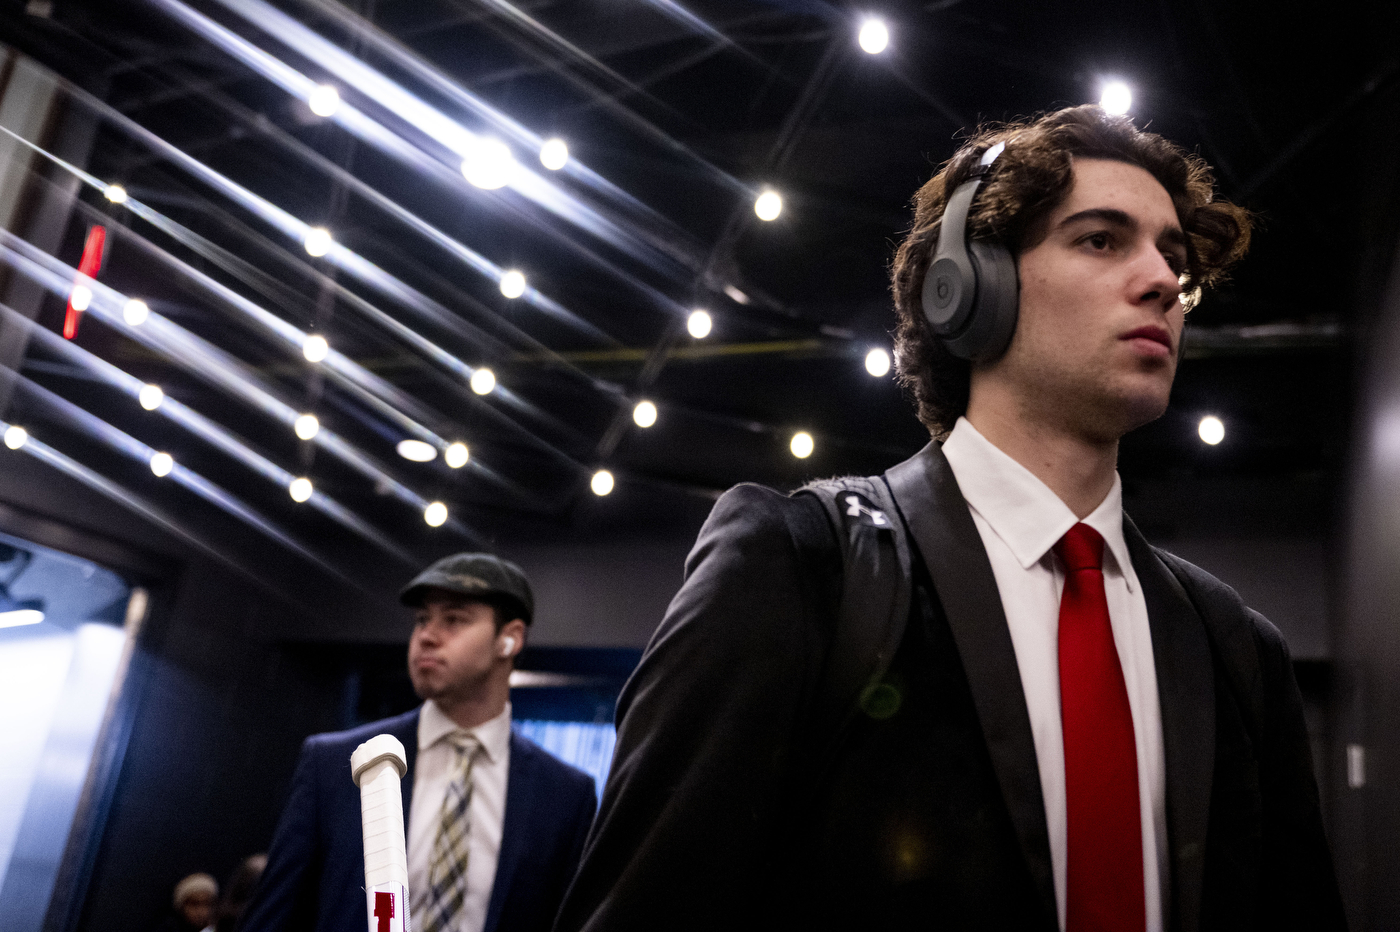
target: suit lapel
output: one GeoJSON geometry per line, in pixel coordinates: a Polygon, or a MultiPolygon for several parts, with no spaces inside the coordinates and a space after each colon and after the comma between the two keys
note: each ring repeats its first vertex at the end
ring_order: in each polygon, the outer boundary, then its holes
{"type": "Polygon", "coordinates": [[[1215,700],[1212,656],[1204,625],[1179,581],[1154,553],[1133,523],[1124,515],[1125,538],[1147,604],[1162,719],[1166,775],[1166,798],[1172,886],[1170,927],[1183,932],[1195,932],[1200,926],[1205,848],[1215,751],[1215,700]]]}
{"type": "Polygon", "coordinates": [[[494,881],[483,932],[495,932],[514,873],[519,864],[525,842],[531,835],[527,825],[533,797],[537,799],[536,772],[531,763],[528,745],[512,730],[510,742],[506,799],[501,842],[494,881]]]}
{"type": "Polygon", "coordinates": [[[940,447],[932,443],[915,457],[890,469],[886,476],[895,500],[928,569],[955,640],[1001,790],[1017,834],[1025,860],[1052,928],[1058,924],[1049,841],[1033,736],[1013,646],[993,572],[971,514],[940,447]]]}
{"type": "Polygon", "coordinates": [[[415,772],[416,758],[418,751],[418,729],[420,709],[399,717],[392,728],[386,730],[404,745],[407,768],[401,782],[401,790],[405,832],[407,834],[415,772]]]}

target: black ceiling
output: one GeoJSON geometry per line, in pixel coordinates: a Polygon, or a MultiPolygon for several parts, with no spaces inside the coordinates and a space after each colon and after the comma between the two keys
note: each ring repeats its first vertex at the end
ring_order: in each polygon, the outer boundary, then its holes
{"type": "MultiPolygon", "coordinates": [[[[4,2],[3,38],[144,129],[296,217],[332,229],[338,241],[428,299],[395,297],[302,252],[298,244],[97,106],[73,104],[102,117],[85,168],[203,239],[162,231],[88,187],[58,257],[75,266],[87,225],[103,217],[116,232],[101,279],[240,360],[290,406],[309,411],[418,496],[446,501],[460,527],[431,530],[403,500],[194,371],[93,320],[76,342],[211,419],[293,474],[303,474],[416,558],[467,542],[463,527],[490,538],[517,521],[564,527],[598,504],[587,490],[592,470],[606,466],[619,478],[608,505],[656,526],[691,499],[748,479],[790,488],[813,476],[882,470],[927,440],[891,378],[872,379],[861,365],[867,348],[889,345],[888,258],[909,217],[907,201],[973,123],[1094,100],[1105,76],[1133,85],[1135,120],[1197,151],[1216,167],[1222,193],[1258,211],[1264,225],[1234,282],[1197,309],[1171,412],[1124,442],[1122,470],[1129,485],[1221,477],[1337,483],[1346,443],[1358,274],[1393,232],[1370,184],[1397,174],[1384,157],[1347,161],[1378,100],[1394,93],[1399,73],[1392,13],[1358,4],[1028,2],[961,0],[859,6],[795,0],[581,0],[510,3],[498,0],[274,0],[274,5],[474,131],[482,125],[451,93],[423,79],[425,64],[538,135],[565,137],[573,157],[607,183],[545,172],[516,144],[516,155],[585,206],[579,223],[509,192],[477,192],[451,172],[416,170],[308,111],[305,104],[151,0],[4,2]],[[300,328],[323,331],[334,347],[402,393],[397,407],[444,438],[470,443],[474,466],[413,465],[392,452],[407,431],[390,409],[305,362],[171,264],[172,257],[300,328]],[[501,266],[524,269],[532,286],[568,312],[516,301],[375,201],[376,193],[501,266]],[[373,319],[377,311],[473,366],[490,366],[509,395],[474,396],[463,377],[373,319]],[[854,42],[860,16],[878,13],[890,23],[891,49],[866,56],[854,42]],[[754,218],[751,198],[765,185],[784,194],[784,213],[772,224],[754,218]],[[715,315],[714,334],[696,341],[684,333],[683,310],[700,305],[715,315]],[[1230,434],[1218,448],[1194,438],[1203,413],[1220,414],[1230,434]],[[644,396],[661,409],[656,427],[633,426],[631,402],[644,396]],[[792,458],[787,439],[800,428],[817,438],[811,459],[792,458]]],[[[35,342],[23,374],[205,476],[337,565],[361,564],[374,549],[290,500],[283,489],[35,342]]],[[[243,0],[188,0],[190,8],[317,81],[432,154],[398,114],[308,59],[285,31],[233,12],[243,0]]],[[[20,394],[7,420],[28,419],[73,457],[174,508],[202,508],[20,394]]],[[[63,301],[51,296],[38,322],[57,331],[63,301]]],[[[40,166],[45,183],[64,181],[61,168],[40,166]]]]}

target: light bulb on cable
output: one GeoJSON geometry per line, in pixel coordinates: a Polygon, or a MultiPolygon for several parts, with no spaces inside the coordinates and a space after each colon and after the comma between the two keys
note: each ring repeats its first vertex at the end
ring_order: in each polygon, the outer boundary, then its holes
{"type": "Polygon", "coordinates": [[[110,184],[104,188],[103,193],[105,198],[110,202],[117,205],[124,204],[128,199],[128,193],[124,187],[118,184],[110,184]]]}
{"type": "Polygon", "coordinates": [[[713,322],[710,314],[703,309],[696,309],[691,312],[687,319],[687,329],[692,338],[702,339],[709,335],[712,329],[713,322]]]}
{"type": "Polygon", "coordinates": [[[468,146],[461,165],[461,171],[466,180],[474,186],[487,190],[494,190],[506,186],[512,179],[517,169],[517,165],[508,146],[499,140],[489,137],[475,137],[468,146]]]}
{"type": "Polygon", "coordinates": [[[1223,441],[1225,434],[1225,426],[1220,418],[1213,416],[1206,416],[1201,419],[1198,425],[1198,435],[1203,442],[1212,446],[1217,445],[1223,441]]]}
{"type": "Polygon", "coordinates": [[[762,192],[756,199],[754,205],[754,212],[761,221],[773,221],[781,214],[783,207],[783,198],[775,191],[770,189],[762,192]]]}
{"type": "Polygon", "coordinates": [[[143,301],[139,299],[129,299],[123,307],[123,319],[129,326],[139,326],[148,318],[150,311],[149,306],[143,301]]]}
{"type": "Polygon", "coordinates": [[[340,102],[340,97],[336,87],[329,85],[318,85],[311,93],[308,98],[308,107],[315,115],[326,118],[333,116],[339,108],[340,102]]]}
{"type": "Polygon", "coordinates": [[[527,285],[526,279],[523,273],[517,270],[511,269],[502,273],[499,283],[499,289],[506,298],[513,299],[521,297],[525,292],[527,285]]]}
{"type": "Polygon", "coordinates": [[[4,432],[3,438],[5,446],[11,450],[18,450],[24,446],[28,439],[28,433],[26,429],[15,425],[10,425],[4,432]]]}
{"type": "Polygon", "coordinates": [[[489,394],[496,387],[496,379],[493,372],[488,368],[483,367],[475,370],[470,379],[470,386],[473,392],[483,396],[489,394]]]}
{"type": "Polygon", "coordinates": [[[600,497],[608,495],[614,489],[615,481],[612,473],[607,470],[598,470],[592,477],[590,483],[591,492],[600,497]]]}
{"type": "Polygon", "coordinates": [[[84,285],[74,285],[70,293],[70,302],[74,310],[81,311],[85,311],[89,308],[92,298],[92,292],[90,288],[84,285]]]}
{"type": "Polygon", "coordinates": [[[415,462],[423,463],[430,462],[437,457],[437,448],[426,442],[416,439],[406,439],[399,442],[396,446],[396,452],[403,458],[415,462]]]}
{"type": "Polygon", "coordinates": [[[325,359],[329,351],[328,342],[325,337],[319,334],[310,334],[303,339],[302,346],[302,352],[305,359],[310,362],[316,363],[325,359]]]}
{"type": "Polygon", "coordinates": [[[876,377],[884,377],[891,369],[891,359],[887,351],[879,347],[870,349],[865,358],[865,368],[870,375],[876,377]]]}
{"type": "Polygon", "coordinates": [[[298,417],[294,423],[294,432],[301,439],[307,441],[311,440],[319,433],[320,427],[318,419],[314,414],[306,413],[298,417]]]}
{"type": "Polygon", "coordinates": [[[432,527],[438,527],[444,524],[448,517],[448,510],[444,503],[439,501],[435,501],[430,503],[425,507],[423,515],[425,522],[432,527]]]}
{"type": "Polygon", "coordinates": [[[463,442],[454,442],[448,446],[444,453],[444,461],[450,468],[458,469],[466,465],[470,458],[469,447],[463,442]]]}
{"type": "Polygon", "coordinates": [[[567,145],[561,138],[551,138],[543,143],[539,156],[541,164],[547,169],[553,171],[561,170],[567,164],[569,157],[569,151],[567,145]]]}
{"type": "Polygon", "coordinates": [[[1099,105],[1105,112],[1115,115],[1125,114],[1131,109],[1133,96],[1131,90],[1127,84],[1121,81],[1114,80],[1106,83],[1102,87],[1099,105]]]}
{"type": "Polygon", "coordinates": [[[793,435],[790,442],[790,450],[793,455],[801,460],[810,457],[814,450],[814,439],[809,433],[802,431],[793,435]]]}
{"type": "Polygon", "coordinates": [[[640,428],[649,428],[656,423],[658,412],[654,403],[643,399],[635,405],[633,412],[633,420],[640,428]]]}
{"type": "Polygon", "coordinates": [[[873,17],[865,20],[862,24],[858,34],[858,42],[863,51],[873,55],[882,53],[888,46],[890,37],[888,27],[882,20],[873,17]]]}
{"type": "Polygon", "coordinates": [[[313,493],[313,487],[311,481],[307,478],[303,477],[299,477],[292,480],[288,487],[289,494],[292,499],[299,503],[303,503],[309,500],[313,493]]]}
{"type": "Polygon", "coordinates": [[[153,474],[158,477],[165,477],[172,471],[174,463],[170,454],[163,452],[157,452],[150,457],[149,465],[153,474]]]}
{"type": "Polygon", "coordinates": [[[138,400],[142,408],[148,411],[154,411],[159,408],[163,401],[164,395],[163,391],[158,385],[148,384],[142,387],[138,394],[138,400]]]}
{"type": "Polygon", "coordinates": [[[329,252],[333,243],[333,239],[330,232],[325,227],[311,227],[306,231],[303,241],[303,245],[306,252],[313,257],[323,257],[329,252]]]}

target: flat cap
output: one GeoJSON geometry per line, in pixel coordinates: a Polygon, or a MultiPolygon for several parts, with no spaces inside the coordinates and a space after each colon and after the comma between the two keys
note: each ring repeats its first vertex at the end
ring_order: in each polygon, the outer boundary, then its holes
{"type": "Polygon", "coordinates": [[[509,611],[516,611],[527,624],[532,621],[534,605],[533,594],[526,575],[516,564],[488,553],[460,553],[440,559],[418,574],[400,593],[400,603],[410,607],[420,607],[428,589],[440,589],[489,602],[505,601],[509,611]]]}

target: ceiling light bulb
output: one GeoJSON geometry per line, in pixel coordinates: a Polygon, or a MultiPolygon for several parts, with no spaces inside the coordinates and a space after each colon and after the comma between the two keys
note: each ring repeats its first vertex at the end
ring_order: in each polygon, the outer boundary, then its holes
{"type": "Polygon", "coordinates": [[[150,311],[149,306],[143,301],[139,299],[130,299],[123,307],[123,319],[129,326],[139,326],[148,318],[150,311]]]}
{"type": "Polygon", "coordinates": [[[340,106],[340,97],[336,88],[330,85],[318,85],[311,93],[308,98],[308,104],[310,109],[315,115],[326,118],[333,116],[340,106]]]}
{"type": "Polygon", "coordinates": [[[5,446],[12,450],[18,450],[25,445],[28,439],[28,433],[23,427],[11,425],[4,432],[3,438],[5,446]]]}
{"type": "Polygon", "coordinates": [[[891,369],[891,359],[887,351],[881,348],[872,348],[865,357],[865,368],[870,375],[876,377],[884,377],[891,369]]]}
{"type": "Polygon", "coordinates": [[[1108,113],[1116,115],[1126,114],[1132,106],[1132,93],[1128,85],[1120,81],[1110,81],[1103,86],[1099,103],[1100,107],[1108,113]]]}
{"type": "Polygon", "coordinates": [[[601,497],[610,494],[614,487],[615,481],[612,473],[607,470],[598,470],[592,477],[590,483],[590,488],[594,494],[601,497]]]}
{"type": "Polygon", "coordinates": [[[314,363],[324,360],[328,354],[329,348],[327,340],[319,334],[311,334],[304,338],[302,345],[302,351],[305,359],[314,363]]]}
{"type": "Polygon", "coordinates": [[[158,477],[165,477],[172,471],[174,463],[170,454],[163,452],[157,452],[151,457],[149,462],[150,468],[153,474],[158,477]]]}
{"type": "Polygon", "coordinates": [[[330,251],[333,241],[330,231],[323,227],[309,227],[304,237],[303,244],[307,253],[313,257],[323,257],[330,251]]]}
{"type": "Polygon", "coordinates": [[[1202,441],[1211,446],[1219,444],[1225,436],[1225,428],[1223,422],[1216,416],[1206,416],[1201,419],[1198,426],[1198,433],[1202,441]]]}
{"type": "Polygon", "coordinates": [[[754,205],[755,214],[763,221],[773,221],[781,214],[783,207],[783,201],[781,195],[770,189],[762,192],[756,199],[754,205]]]}
{"type": "Polygon", "coordinates": [[[639,427],[648,428],[656,423],[658,413],[655,404],[644,399],[635,405],[633,413],[633,420],[639,427]]]}
{"type": "Polygon", "coordinates": [[[137,395],[141,407],[148,411],[155,411],[162,404],[164,396],[163,390],[157,385],[147,384],[142,387],[137,395]]]}
{"type": "Polygon", "coordinates": [[[128,198],[128,193],[125,188],[117,184],[113,184],[106,186],[103,191],[104,197],[112,203],[120,205],[126,202],[128,198]]]}
{"type": "Polygon", "coordinates": [[[496,379],[491,369],[482,367],[476,370],[472,375],[470,381],[471,390],[479,395],[486,395],[493,391],[496,385],[496,379]]]}
{"type": "Polygon", "coordinates": [[[469,460],[470,455],[468,446],[464,443],[454,442],[448,446],[444,453],[444,461],[450,468],[457,469],[463,467],[469,460]]]}
{"type": "Polygon", "coordinates": [[[305,502],[311,498],[313,491],[313,487],[311,481],[304,477],[297,477],[289,485],[288,490],[291,498],[296,502],[301,503],[305,502]]]}
{"type": "Polygon", "coordinates": [[[396,452],[403,458],[415,462],[429,462],[437,457],[437,449],[433,445],[417,439],[406,439],[397,443],[396,452]]]}
{"type": "Polygon", "coordinates": [[[468,182],[479,188],[493,190],[503,187],[511,181],[517,167],[509,147],[499,140],[489,137],[476,137],[469,145],[461,165],[462,174],[468,182]]]}
{"type": "Polygon", "coordinates": [[[874,18],[869,18],[864,21],[858,33],[858,41],[861,49],[872,55],[882,53],[888,47],[890,35],[887,25],[881,20],[874,18]]]}
{"type": "Polygon", "coordinates": [[[526,278],[520,271],[512,269],[504,272],[500,277],[499,286],[501,293],[506,297],[510,299],[518,298],[523,295],[526,289],[526,278]]]}
{"type": "Polygon", "coordinates": [[[543,143],[539,156],[541,164],[546,168],[552,171],[557,171],[563,168],[568,162],[569,152],[567,145],[562,139],[552,138],[543,143]]]}
{"type": "Polygon", "coordinates": [[[92,298],[92,292],[90,288],[84,285],[74,285],[70,293],[70,303],[75,310],[82,311],[87,310],[90,305],[92,298]]]}
{"type": "Polygon", "coordinates": [[[687,320],[687,329],[692,338],[703,339],[711,333],[713,321],[710,314],[704,310],[698,309],[691,312],[687,320]]]}
{"type": "Polygon", "coordinates": [[[444,524],[448,517],[448,510],[444,503],[439,501],[435,501],[428,504],[425,508],[423,514],[424,519],[427,524],[432,527],[438,527],[444,524]]]}
{"type": "Polygon", "coordinates": [[[800,459],[804,459],[810,456],[814,450],[814,441],[811,435],[805,431],[794,434],[790,442],[790,449],[793,455],[800,459]]]}
{"type": "Polygon", "coordinates": [[[315,415],[308,413],[299,416],[294,423],[294,432],[300,439],[308,441],[312,439],[319,433],[320,427],[318,419],[315,415]]]}

